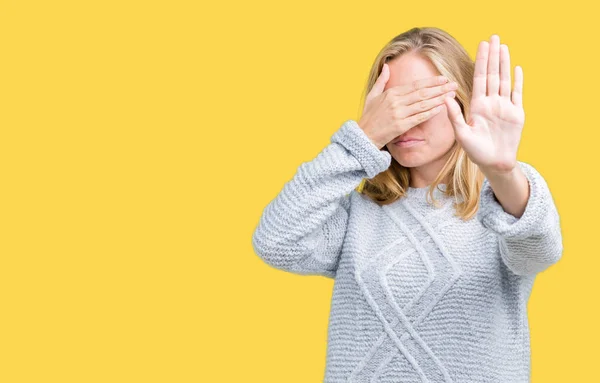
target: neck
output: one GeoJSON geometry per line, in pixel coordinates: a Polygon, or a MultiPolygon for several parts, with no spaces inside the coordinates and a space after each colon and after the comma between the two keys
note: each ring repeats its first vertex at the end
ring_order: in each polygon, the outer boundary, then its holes
{"type": "MultiPolygon", "coordinates": [[[[409,168],[410,174],[410,186],[414,188],[423,188],[433,183],[433,182],[449,159],[453,152],[453,150],[448,150],[443,156],[427,163],[422,165],[409,168]]],[[[448,184],[448,179],[442,181],[442,183],[448,184]]]]}

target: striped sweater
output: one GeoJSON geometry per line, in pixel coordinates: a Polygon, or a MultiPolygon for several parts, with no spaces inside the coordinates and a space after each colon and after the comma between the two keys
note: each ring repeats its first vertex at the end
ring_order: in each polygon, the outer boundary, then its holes
{"type": "Polygon", "coordinates": [[[427,188],[409,188],[406,196],[388,205],[380,206],[355,190],[364,178],[371,178],[390,167],[391,154],[377,148],[354,120],[347,120],[332,136],[329,144],[312,160],[301,164],[293,177],[263,211],[252,237],[253,250],[265,263],[277,269],[303,275],[320,275],[334,279],[328,330],[324,383],[359,382],[422,382],[517,383],[530,381],[530,342],[527,307],[535,276],[560,260],[563,250],[559,216],[547,184],[539,172],[529,164],[518,161],[529,182],[530,194],[524,214],[518,219],[502,209],[486,177],[480,195],[480,203],[476,216],[466,222],[454,215],[453,199],[436,188],[435,195],[442,207],[436,207],[426,200],[427,188]]]}

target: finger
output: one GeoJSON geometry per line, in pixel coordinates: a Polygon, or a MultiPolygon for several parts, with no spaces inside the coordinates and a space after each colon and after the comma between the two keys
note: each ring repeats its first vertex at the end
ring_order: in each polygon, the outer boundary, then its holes
{"type": "Polygon", "coordinates": [[[488,65],[487,72],[487,95],[490,96],[499,94],[499,35],[492,35],[490,41],[491,41],[490,46],[488,65]]]}
{"type": "Polygon", "coordinates": [[[444,101],[447,109],[447,113],[450,120],[454,128],[457,135],[462,135],[468,133],[464,131],[471,129],[466,123],[459,104],[454,98],[446,97],[444,101]]]}
{"type": "Polygon", "coordinates": [[[523,86],[523,72],[522,67],[516,65],[515,70],[515,78],[514,89],[512,93],[512,102],[514,105],[522,108],[523,106],[522,100],[523,86]]]}
{"type": "Polygon", "coordinates": [[[372,99],[383,93],[387,82],[390,76],[389,65],[385,62],[378,77],[371,90],[367,96],[366,103],[368,103],[372,99]]]}
{"type": "Polygon", "coordinates": [[[500,47],[500,96],[505,97],[510,97],[511,91],[510,58],[508,47],[506,44],[501,44],[500,47]]]}
{"type": "Polygon", "coordinates": [[[429,119],[443,110],[444,104],[435,107],[431,109],[418,113],[412,115],[404,119],[405,123],[409,127],[407,130],[419,124],[424,121],[429,119]]]}
{"type": "MultiPolygon", "coordinates": [[[[456,91],[458,87],[457,83],[453,81],[438,86],[422,88],[414,91],[408,94],[400,96],[404,99],[402,103],[408,106],[412,106],[415,104],[423,104],[423,109],[429,101],[440,96],[447,96],[451,91],[456,91]]],[[[417,107],[419,105],[414,105],[417,107]]]]}
{"type": "Polygon", "coordinates": [[[475,98],[483,97],[486,95],[487,83],[487,68],[489,48],[489,43],[486,41],[481,41],[478,47],[475,63],[473,83],[473,93],[472,97],[475,98]]]}
{"type": "Polygon", "coordinates": [[[448,78],[442,75],[432,76],[421,79],[415,80],[409,83],[400,85],[393,87],[388,90],[395,93],[393,94],[400,96],[404,96],[414,92],[418,94],[419,91],[422,91],[427,88],[439,86],[448,83],[448,78]]]}
{"type": "Polygon", "coordinates": [[[456,91],[448,91],[450,92],[445,92],[437,97],[431,98],[410,104],[403,108],[404,117],[407,117],[425,110],[429,110],[444,104],[444,100],[446,97],[450,97],[454,98],[456,95],[456,91]]]}

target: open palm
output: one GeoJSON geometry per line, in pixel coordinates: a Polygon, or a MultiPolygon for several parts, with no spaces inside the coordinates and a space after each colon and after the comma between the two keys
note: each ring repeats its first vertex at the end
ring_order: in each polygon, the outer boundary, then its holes
{"type": "Polygon", "coordinates": [[[496,172],[507,172],[513,169],[517,163],[517,152],[525,119],[522,100],[523,75],[521,66],[515,67],[515,78],[514,89],[511,93],[510,60],[508,48],[505,44],[500,45],[499,35],[492,35],[490,42],[484,41],[480,42],[476,57],[473,84],[473,89],[468,121],[466,122],[461,112],[460,106],[454,98],[446,98],[446,104],[450,120],[454,128],[456,138],[471,160],[481,168],[496,172]]]}

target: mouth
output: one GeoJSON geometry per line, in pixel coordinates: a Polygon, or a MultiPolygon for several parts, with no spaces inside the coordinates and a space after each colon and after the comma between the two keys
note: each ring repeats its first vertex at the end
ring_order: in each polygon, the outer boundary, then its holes
{"type": "Polygon", "coordinates": [[[418,145],[424,142],[424,140],[418,139],[407,139],[405,140],[400,140],[393,143],[396,146],[403,147],[407,147],[411,146],[418,145]]]}
{"type": "Polygon", "coordinates": [[[391,142],[394,144],[395,144],[402,141],[408,141],[417,140],[419,141],[424,140],[417,137],[411,136],[407,136],[409,137],[399,137],[394,141],[391,142]]]}

